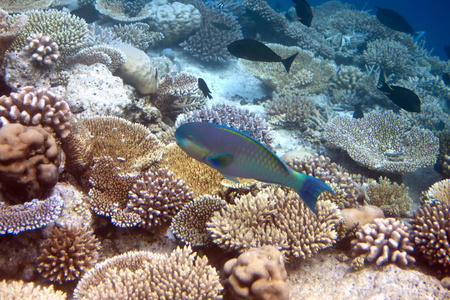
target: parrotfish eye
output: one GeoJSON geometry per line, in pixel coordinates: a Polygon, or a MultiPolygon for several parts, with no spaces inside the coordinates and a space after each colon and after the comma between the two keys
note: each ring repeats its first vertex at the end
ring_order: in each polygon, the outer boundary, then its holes
{"type": "Polygon", "coordinates": [[[187,139],[192,140],[192,136],[191,135],[187,135],[187,139]]]}

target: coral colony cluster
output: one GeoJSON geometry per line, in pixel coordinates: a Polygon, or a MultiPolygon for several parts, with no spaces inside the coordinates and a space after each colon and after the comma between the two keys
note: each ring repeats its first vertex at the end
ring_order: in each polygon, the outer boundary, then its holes
{"type": "Polygon", "coordinates": [[[0,0],[0,299],[234,299],[338,299],[345,294],[360,298],[401,299],[405,294],[415,299],[442,299],[450,297],[450,222],[450,179],[449,63],[431,55],[421,40],[383,25],[375,15],[334,0],[313,8],[311,27],[299,21],[294,6],[284,14],[275,11],[265,0],[152,0],[0,0]],[[225,178],[217,170],[192,158],[175,143],[174,130],[189,122],[207,122],[235,128],[279,155],[290,169],[322,180],[334,191],[320,194],[313,213],[292,189],[250,179],[225,178]],[[283,59],[297,54],[288,73],[279,61],[236,59],[226,46],[243,38],[258,40],[283,59]],[[407,104],[379,90],[381,81],[419,96],[419,112],[407,109],[407,104]],[[214,98],[208,99],[200,77],[205,77],[214,98]],[[332,282],[333,288],[320,288],[332,282]]]}

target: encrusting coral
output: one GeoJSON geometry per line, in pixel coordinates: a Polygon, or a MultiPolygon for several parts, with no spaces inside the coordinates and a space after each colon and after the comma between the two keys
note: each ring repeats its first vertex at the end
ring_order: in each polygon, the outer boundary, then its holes
{"type": "Polygon", "coordinates": [[[367,202],[372,205],[378,206],[384,212],[385,216],[390,217],[400,218],[406,216],[411,209],[413,201],[408,194],[409,188],[403,184],[392,183],[388,178],[380,177],[377,183],[373,183],[369,184],[366,188],[367,202]]]}
{"type": "Polygon", "coordinates": [[[414,172],[415,170],[435,164],[439,150],[439,140],[431,131],[415,126],[407,119],[397,115],[393,111],[381,112],[370,112],[364,118],[358,119],[346,117],[336,117],[328,123],[326,130],[326,137],[329,142],[345,150],[353,160],[362,165],[376,171],[403,174],[414,172]]]}
{"type": "Polygon", "coordinates": [[[246,251],[237,258],[232,259],[226,262],[224,266],[224,273],[227,278],[224,284],[228,291],[232,296],[232,298],[237,300],[244,299],[250,300],[263,299],[267,300],[272,299],[285,300],[289,299],[289,290],[287,282],[287,273],[284,264],[284,260],[281,253],[274,246],[266,246],[259,248],[253,248],[246,251]]]}
{"type": "Polygon", "coordinates": [[[217,196],[203,195],[189,203],[187,203],[173,219],[170,228],[171,232],[179,239],[188,245],[196,246],[207,245],[211,242],[210,234],[208,232],[206,228],[206,224],[210,219],[215,211],[219,210],[226,205],[226,202],[217,196]]]}
{"type": "Polygon", "coordinates": [[[383,219],[376,219],[372,222],[361,227],[356,233],[356,239],[352,240],[351,244],[353,248],[352,251],[352,256],[357,257],[363,257],[366,261],[371,262],[375,261],[377,266],[390,262],[395,262],[403,266],[413,263],[415,263],[415,258],[411,254],[414,250],[413,244],[410,238],[409,228],[400,221],[393,218],[387,218],[383,219]]]}
{"type": "Polygon", "coordinates": [[[423,194],[421,198],[421,202],[425,204],[434,204],[438,203],[445,204],[450,204],[450,179],[444,179],[433,184],[427,191],[423,192],[423,194]]]}
{"type": "Polygon", "coordinates": [[[337,237],[335,226],[340,220],[340,212],[336,205],[328,201],[318,201],[316,205],[317,215],[310,211],[296,193],[292,191],[286,192],[279,188],[268,188],[261,191],[255,196],[247,195],[235,200],[235,204],[228,204],[219,211],[215,212],[207,226],[215,243],[226,250],[236,250],[242,252],[251,247],[260,247],[266,245],[273,245],[279,249],[287,260],[304,260],[321,250],[330,246],[336,241],[337,237]]]}
{"type": "Polygon", "coordinates": [[[436,204],[435,206],[425,205],[415,212],[414,213],[414,217],[410,219],[411,229],[411,239],[414,243],[419,253],[428,261],[430,265],[437,265],[444,268],[446,272],[450,271],[450,260],[449,229],[450,207],[448,203],[443,204],[436,204]]]}
{"type": "Polygon", "coordinates": [[[78,278],[85,272],[94,266],[97,260],[98,253],[97,253],[100,243],[92,232],[87,226],[83,225],[74,226],[70,225],[65,225],[59,226],[57,225],[51,228],[49,235],[41,244],[41,254],[38,258],[39,264],[37,268],[40,273],[51,281],[61,283],[74,280],[78,278]]]}
{"type": "Polygon", "coordinates": [[[159,299],[163,300],[176,299],[222,299],[222,289],[216,269],[209,265],[206,256],[200,257],[189,247],[178,248],[169,254],[159,254],[147,251],[130,252],[107,259],[85,274],[78,284],[74,292],[74,299],[101,299],[105,298],[124,299],[159,299]]]}
{"type": "Polygon", "coordinates": [[[27,45],[23,48],[28,53],[35,64],[42,67],[49,67],[55,64],[58,59],[60,55],[58,45],[54,42],[52,38],[48,36],[44,36],[40,33],[35,34],[26,38],[27,45]]]}
{"type": "Polygon", "coordinates": [[[63,292],[54,290],[53,286],[46,287],[40,286],[36,284],[31,282],[17,281],[8,281],[4,280],[0,282],[0,299],[8,300],[19,299],[45,299],[60,300],[64,300],[68,297],[63,292]]]}

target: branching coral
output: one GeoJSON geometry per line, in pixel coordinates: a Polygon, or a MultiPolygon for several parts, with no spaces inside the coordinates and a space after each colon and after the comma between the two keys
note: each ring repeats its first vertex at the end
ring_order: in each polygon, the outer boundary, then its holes
{"type": "Polygon", "coordinates": [[[416,212],[414,212],[414,217],[409,221],[412,227],[411,238],[420,254],[432,265],[437,265],[444,268],[446,272],[450,271],[450,259],[449,230],[450,206],[447,204],[438,204],[434,206],[426,205],[421,208],[416,212]]]}
{"type": "Polygon", "coordinates": [[[446,204],[450,204],[450,179],[445,179],[435,183],[425,192],[423,192],[423,194],[421,198],[421,202],[423,203],[432,205],[437,203],[446,204]]]}
{"type": "Polygon", "coordinates": [[[418,169],[435,164],[439,149],[439,139],[435,137],[431,131],[414,126],[406,119],[393,113],[392,111],[382,113],[376,112],[372,112],[360,119],[354,119],[346,117],[337,117],[330,121],[326,129],[326,136],[328,141],[337,146],[345,150],[353,160],[362,165],[377,171],[403,174],[413,172],[418,169]]]}
{"type": "Polygon", "coordinates": [[[403,184],[391,183],[389,179],[387,178],[380,177],[377,184],[369,184],[366,188],[366,193],[368,197],[367,202],[372,205],[379,206],[387,217],[392,217],[399,218],[403,217],[407,215],[411,209],[412,203],[413,202],[408,193],[409,190],[410,189],[403,184]]]}
{"type": "Polygon", "coordinates": [[[74,299],[100,299],[104,298],[127,299],[222,299],[221,293],[222,289],[216,269],[208,265],[207,257],[200,257],[193,253],[190,247],[178,248],[169,255],[165,254],[157,254],[149,251],[129,252],[109,259],[97,265],[80,280],[74,292],[74,299]]]}
{"type": "Polygon", "coordinates": [[[61,226],[56,226],[51,229],[49,237],[41,244],[42,252],[38,258],[39,264],[37,268],[40,273],[51,281],[61,283],[74,280],[80,277],[85,271],[94,266],[97,260],[97,253],[100,243],[95,237],[92,231],[89,230],[87,226],[76,226],[65,225],[61,226]]]}
{"type": "Polygon", "coordinates": [[[43,299],[62,300],[66,300],[66,294],[60,291],[55,291],[52,286],[47,287],[43,287],[31,282],[17,281],[8,281],[4,280],[0,282],[0,298],[3,299],[13,300],[14,299],[43,299]]]}
{"type": "Polygon", "coordinates": [[[317,215],[311,212],[303,203],[296,193],[291,191],[287,193],[279,188],[269,188],[260,192],[255,196],[247,195],[235,200],[235,205],[228,204],[218,212],[215,212],[211,220],[207,225],[214,242],[224,249],[243,251],[248,248],[266,245],[273,245],[279,249],[287,259],[303,260],[311,256],[319,251],[332,245],[338,237],[334,227],[340,220],[340,212],[336,205],[328,201],[320,201],[316,203],[317,215]]]}
{"type": "Polygon", "coordinates": [[[119,39],[124,43],[132,45],[137,48],[144,51],[158,43],[158,42],[164,38],[163,34],[159,32],[150,31],[150,26],[145,23],[138,22],[136,23],[128,24],[124,24],[114,25],[113,27],[105,29],[104,31],[109,31],[113,38],[119,39]]]}
{"type": "Polygon", "coordinates": [[[352,255],[355,257],[363,257],[366,261],[371,262],[375,261],[378,266],[390,262],[395,262],[403,266],[405,266],[411,263],[415,263],[415,259],[410,254],[415,250],[409,236],[409,228],[400,221],[393,218],[387,218],[385,219],[375,219],[373,223],[365,224],[356,234],[356,238],[351,242],[352,248],[352,255]]]}
{"type": "Polygon", "coordinates": [[[63,202],[59,195],[53,195],[44,200],[39,200],[35,199],[29,202],[25,202],[24,204],[12,205],[0,204],[0,234],[17,234],[23,231],[40,228],[54,221],[59,215],[61,213],[63,202]]]}
{"type": "Polygon", "coordinates": [[[139,215],[142,221],[138,225],[148,229],[154,229],[170,223],[172,219],[184,205],[192,200],[192,192],[189,191],[189,187],[179,178],[174,178],[173,173],[163,168],[156,170],[149,170],[144,174],[142,179],[137,180],[129,194],[131,198],[127,205],[126,211],[130,211],[139,215]]]}
{"type": "Polygon", "coordinates": [[[119,67],[126,63],[127,59],[125,55],[121,50],[111,46],[105,45],[95,45],[81,50],[74,55],[69,57],[67,60],[68,63],[73,64],[79,63],[89,65],[96,63],[101,63],[105,64],[112,73],[116,71],[119,67]]]}
{"type": "Polygon", "coordinates": [[[211,241],[210,236],[206,229],[206,224],[210,219],[215,211],[219,210],[226,205],[226,202],[220,198],[208,195],[203,195],[189,203],[188,202],[173,219],[170,229],[174,235],[186,244],[194,246],[208,245],[211,241]]]}
{"type": "Polygon", "coordinates": [[[32,59],[36,65],[43,67],[49,67],[55,64],[60,55],[58,45],[54,42],[52,38],[48,36],[44,36],[40,33],[31,36],[26,39],[27,44],[23,49],[30,54],[32,59]]]}
{"type": "Polygon", "coordinates": [[[283,258],[280,252],[274,246],[265,246],[261,248],[253,248],[246,251],[237,258],[232,259],[226,262],[224,266],[224,273],[227,278],[225,284],[233,299],[274,299],[285,300],[289,299],[289,291],[286,280],[287,276],[283,258]]]}

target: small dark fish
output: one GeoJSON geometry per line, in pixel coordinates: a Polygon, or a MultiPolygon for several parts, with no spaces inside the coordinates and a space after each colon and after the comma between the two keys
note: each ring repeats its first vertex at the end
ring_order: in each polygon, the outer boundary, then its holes
{"type": "Polygon", "coordinates": [[[358,119],[363,118],[364,116],[364,114],[362,110],[362,103],[359,103],[354,105],[354,111],[353,118],[358,119]]]}
{"type": "Polygon", "coordinates": [[[446,45],[444,48],[446,54],[449,59],[450,59],[450,45],[446,45]]]}
{"type": "Polygon", "coordinates": [[[376,16],[379,21],[384,25],[389,28],[394,30],[410,34],[415,34],[415,32],[411,25],[399,14],[393,10],[376,7],[378,10],[376,16]]]}
{"type": "Polygon", "coordinates": [[[221,30],[226,30],[228,31],[232,29],[231,27],[225,24],[218,22],[213,22],[215,21],[211,22],[212,25],[217,28],[221,30]]]}
{"type": "Polygon", "coordinates": [[[448,73],[443,73],[442,78],[445,84],[445,85],[450,86],[450,74],[448,73]]]}
{"type": "Polygon", "coordinates": [[[212,99],[211,91],[209,89],[206,83],[202,78],[198,78],[198,86],[200,90],[201,90],[205,97],[212,99]]]}
{"type": "Polygon", "coordinates": [[[237,40],[233,42],[227,46],[228,50],[232,55],[236,57],[253,61],[268,62],[281,62],[285,68],[288,73],[293,62],[298,53],[295,54],[287,58],[283,59],[268,47],[262,43],[255,40],[249,39],[243,39],[241,40],[237,40]]]}
{"type": "Polygon", "coordinates": [[[420,98],[412,91],[403,87],[392,85],[388,85],[384,82],[382,82],[382,86],[377,88],[386,94],[385,95],[395,104],[401,108],[407,111],[412,112],[421,112],[421,105],[420,98]]]}
{"type": "Polygon", "coordinates": [[[308,27],[310,27],[312,22],[313,16],[312,10],[309,4],[304,0],[292,0],[292,2],[296,4],[295,5],[296,12],[298,19],[300,22],[308,27]]]}

